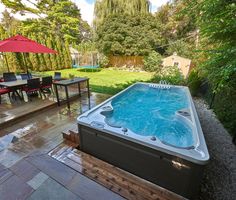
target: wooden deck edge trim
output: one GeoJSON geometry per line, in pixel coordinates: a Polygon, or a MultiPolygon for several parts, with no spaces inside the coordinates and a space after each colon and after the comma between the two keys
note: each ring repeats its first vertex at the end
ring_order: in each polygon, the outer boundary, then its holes
{"type": "MultiPolygon", "coordinates": [[[[97,166],[99,169],[101,166],[99,168],[96,164],[96,161],[97,162],[103,165],[102,167],[106,170],[107,169],[108,170],[106,173],[109,174],[109,178],[111,175],[123,177],[123,178],[120,179],[126,179],[125,177],[127,176],[131,177],[129,179],[130,186],[141,187],[136,183],[139,182],[142,186],[143,190],[150,190],[150,194],[151,192],[155,196],[157,195],[153,191],[159,192],[158,193],[158,197],[157,198],[168,200],[173,200],[173,199],[177,200],[181,200],[184,198],[175,193],[160,186],[150,182],[122,169],[112,165],[112,164],[103,161],[77,149],[74,149],[74,151],[70,152],[67,157],[70,160],[81,166],[81,168],[84,168],[83,163],[78,162],[76,157],[88,157],[91,163],[89,164],[94,165],[93,168],[96,171],[97,166]],[[108,171],[110,170],[113,169],[113,170],[112,174],[108,171]]],[[[125,196],[120,194],[119,191],[116,191],[111,188],[106,187],[106,184],[104,184],[89,174],[88,173],[87,175],[86,170],[82,174],[86,176],[92,180],[102,185],[108,189],[126,198],[128,198],[125,196]]],[[[60,157],[58,160],[60,161],[60,157]]],[[[156,199],[156,197],[153,198],[156,199]]]]}
{"type": "Polygon", "coordinates": [[[51,109],[57,107],[57,102],[53,102],[53,103],[44,107],[42,107],[38,109],[36,109],[31,112],[25,113],[14,118],[10,119],[9,120],[2,123],[0,123],[0,130],[1,130],[9,126],[14,123],[14,124],[25,120],[26,119],[30,116],[38,113],[45,110],[51,109]]]}
{"type": "MultiPolygon", "coordinates": [[[[39,109],[35,109],[34,111],[27,113],[21,115],[16,117],[17,118],[10,119],[7,121],[0,123],[0,130],[1,130],[9,126],[14,123],[14,124],[22,121],[26,119],[31,115],[36,114],[39,112],[49,109],[57,107],[57,102],[52,101],[53,103],[47,106],[43,107],[39,109]]],[[[69,98],[70,102],[72,102],[82,97],[78,94],[75,95],[69,98]]],[[[63,99],[64,100],[60,100],[61,107],[63,105],[66,105],[67,101],[63,99]]],[[[82,92],[81,95],[84,93],[86,92],[82,92]]]]}

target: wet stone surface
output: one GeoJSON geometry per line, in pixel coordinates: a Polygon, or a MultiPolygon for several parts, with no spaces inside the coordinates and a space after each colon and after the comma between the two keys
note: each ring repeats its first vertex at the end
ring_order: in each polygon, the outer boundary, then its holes
{"type": "MultiPolygon", "coordinates": [[[[71,110],[67,109],[66,105],[52,108],[33,114],[5,128],[0,130],[0,140],[1,144],[0,155],[0,200],[22,199],[51,199],[81,199],[80,194],[75,194],[66,188],[66,185],[70,184],[70,183],[77,172],[63,164],[48,156],[47,153],[53,149],[63,141],[61,132],[68,127],[76,124],[76,119],[80,113],[89,109],[87,95],[82,95],[82,97],[74,101],[71,105],[71,110]],[[17,138],[18,139],[13,141],[13,138],[17,138]]],[[[91,94],[90,108],[100,103],[109,97],[108,95],[95,94],[91,94]]],[[[1,104],[1,112],[5,112],[12,107],[11,105],[5,104],[1,104]]],[[[30,110],[32,105],[24,104],[20,104],[20,110],[30,110]]],[[[88,186],[87,190],[89,190],[89,181],[88,186]]],[[[11,116],[15,115],[13,112],[11,116]]],[[[13,106],[17,109],[16,105],[13,106]]],[[[33,103],[37,104],[37,101],[33,103]]],[[[11,110],[18,112],[17,110],[11,110]]],[[[82,183],[86,185],[86,182],[82,183]]],[[[99,185],[98,187],[103,187],[99,185]]]]}
{"type": "Polygon", "coordinates": [[[28,199],[29,200],[46,200],[44,199],[53,200],[67,200],[65,199],[72,200],[78,200],[82,199],[80,198],[76,195],[70,191],[65,188],[61,185],[52,179],[50,178],[44,182],[28,199]]]}
{"type": "Polygon", "coordinates": [[[50,177],[48,176],[42,172],[39,172],[39,173],[32,178],[32,179],[27,182],[27,184],[31,186],[34,190],[36,190],[50,177]]]}

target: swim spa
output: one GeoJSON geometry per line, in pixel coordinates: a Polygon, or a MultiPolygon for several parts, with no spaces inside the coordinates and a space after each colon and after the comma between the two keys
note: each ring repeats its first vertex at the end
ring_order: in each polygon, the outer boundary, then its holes
{"type": "Polygon", "coordinates": [[[209,156],[207,148],[197,115],[191,96],[187,87],[177,86],[171,86],[167,87],[159,84],[136,83],[92,109],[84,113],[78,117],[78,124],[80,136],[80,146],[81,150],[86,152],[129,172],[168,189],[187,198],[192,198],[197,194],[203,171],[205,164],[209,161],[209,156]]]}

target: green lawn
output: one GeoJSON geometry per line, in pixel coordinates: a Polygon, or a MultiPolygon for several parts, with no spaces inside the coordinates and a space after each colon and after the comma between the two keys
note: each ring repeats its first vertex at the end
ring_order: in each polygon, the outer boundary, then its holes
{"type": "MultiPolygon", "coordinates": [[[[74,74],[72,75],[82,77],[86,77],[90,78],[90,86],[92,89],[92,91],[101,93],[114,94],[129,86],[129,85],[138,81],[144,81],[148,82],[152,77],[154,73],[144,72],[131,72],[118,70],[104,69],[98,72],[83,72],[79,71],[76,69],[67,69],[63,70],[56,70],[61,72],[62,73],[62,77],[68,78],[70,74],[74,74]]],[[[50,71],[46,72],[42,72],[41,74],[46,75],[54,75],[54,71],[50,71]]]]}

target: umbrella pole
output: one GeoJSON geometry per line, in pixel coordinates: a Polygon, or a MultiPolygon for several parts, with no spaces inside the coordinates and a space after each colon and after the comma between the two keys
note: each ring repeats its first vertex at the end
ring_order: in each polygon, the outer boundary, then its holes
{"type": "Polygon", "coordinates": [[[8,71],[9,73],[10,71],[7,58],[6,54],[3,54],[4,59],[5,57],[6,64],[8,71]]]}
{"type": "Polygon", "coordinates": [[[23,55],[23,59],[25,64],[26,70],[28,77],[28,79],[29,77],[30,79],[29,74],[28,68],[26,60],[25,55],[26,54],[22,53],[23,55]]]}

